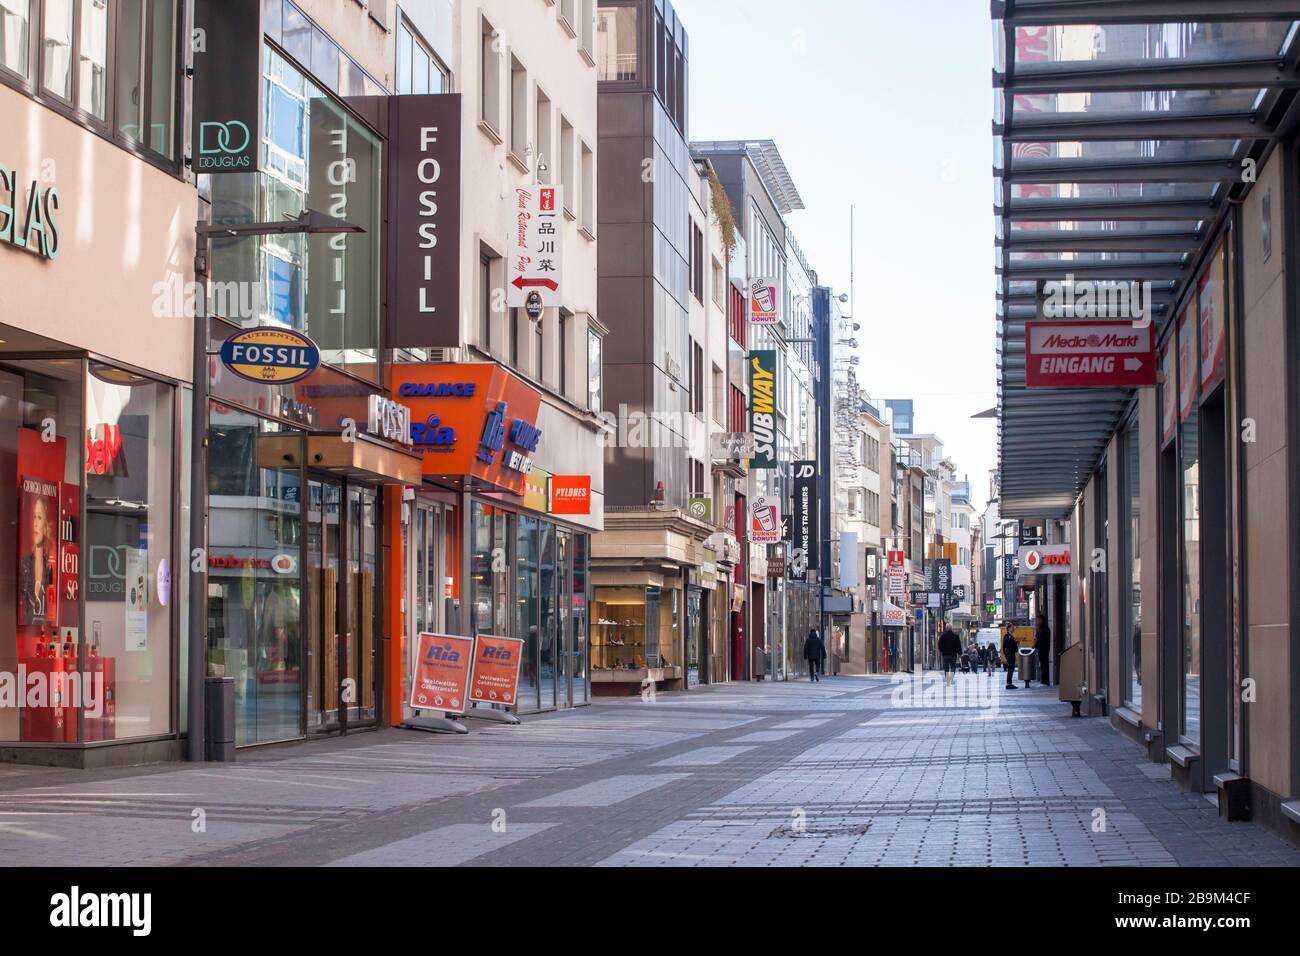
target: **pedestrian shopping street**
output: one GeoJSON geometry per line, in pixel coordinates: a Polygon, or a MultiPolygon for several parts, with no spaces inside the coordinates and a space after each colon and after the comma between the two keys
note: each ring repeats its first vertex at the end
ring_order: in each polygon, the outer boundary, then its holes
{"type": "Polygon", "coordinates": [[[241,751],[236,762],[95,772],[8,765],[0,769],[0,858],[10,865],[49,865],[74,860],[83,865],[605,865],[610,866],[835,865],[1298,865],[1300,852],[1255,823],[1225,823],[1207,799],[1174,786],[1167,764],[1155,764],[1104,720],[1072,717],[1053,689],[1004,690],[1002,674],[958,674],[946,693],[938,674],[827,678],[818,685],[801,681],[714,685],[674,694],[599,700],[591,707],[526,718],[518,727],[471,720],[469,736],[437,736],[395,728],[306,743],[241,751]]]}

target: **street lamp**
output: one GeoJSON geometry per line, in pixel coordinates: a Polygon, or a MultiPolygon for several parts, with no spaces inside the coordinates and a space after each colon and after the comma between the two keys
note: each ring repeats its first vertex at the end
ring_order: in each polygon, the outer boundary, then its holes
{"type": "Polygon", "coordinates": [[[205,760],[204,677],[206,673],[207,573],[207,524],[206,520],[209,377],[208,367],[211,330],[207,306],[209,243],[212,238],[241,238],[270,235],[359,233],[365,231],[362,227],[311,209],[304,209],[298,216],[276,221],[223,224],[197,221],[195,229],[195,280],[199,287],[195,300],[191,409],[192,455],[190,495],[190,549],[189,658],[187,714],[188,760],[195,761],[205,760]]]}

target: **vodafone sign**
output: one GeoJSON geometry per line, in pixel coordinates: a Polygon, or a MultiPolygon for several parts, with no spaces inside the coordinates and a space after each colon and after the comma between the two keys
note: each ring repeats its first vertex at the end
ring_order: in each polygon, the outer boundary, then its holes
{"type": "Polygon", "coordinates": [[[1068,574],[1071,568],[1071,559],[1070,546],[1066,544],[1042,546],[1026,546],[1019,549],[1017,556],[1021,575],[1036,574],[1068,574]]]}
{"type": "Polygon", "coordinates": [[[1026,386],[1031,388],[1148,387],[1156,384],[1156,369],[1153,326],[1124,321],[1101,321],[1081,323],[1026,322],[1026,386]]]}

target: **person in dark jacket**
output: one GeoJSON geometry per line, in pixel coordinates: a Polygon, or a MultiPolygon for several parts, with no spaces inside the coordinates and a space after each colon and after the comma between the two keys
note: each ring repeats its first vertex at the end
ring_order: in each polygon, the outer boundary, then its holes
{"type": "Polygon", "coordinates": [[[819,682],[818,672],[825,658],[825,646],[816,629],[812,628],[809,633],[804,646],[803,655],[808,664],[810,681],[819,682]]]}
{"type": "Polygon", "coordinates": [[[1051,633],[1045,614],[1040,613],[1037,618],[1035,633],[1035,648],[1038,678],[1041,686],[1050,686],[1049,662],[1051,657],[1051,633]]]}
{"type": "Polygon", "coordinates": [[[1005,629],[1002,644],[1002,653],[1005,659],[1006,677],[1006,689],[1014,689],[1013,676],[1018,645],[1011,625],[1007,625],[1005,629]]]}
{"type": "Polygon", "coordinates": [[[953,676],[956,671],[958,658],[962,652],[960,637],[950,628],[945,628],[938,639],[938,649],[942,658],[944,675],[946,684],[952,684],[953,676]]]}

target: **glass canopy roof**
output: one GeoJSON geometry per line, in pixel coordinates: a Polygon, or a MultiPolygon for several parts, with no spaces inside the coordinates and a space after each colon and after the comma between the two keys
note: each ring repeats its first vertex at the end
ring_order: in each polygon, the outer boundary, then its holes
{"type": "Polygon", "coordinates": [[[1227,209],[1249,191],[1253,180],[1242,171],[1265,160],[1278,130],[1296,113],[1300,78],[1300,0],[1199,0],[1182,4],[1158,0],[992,0],[995,54],[993,123],[999,349],[999,424],[1002,512],[1005,517],[1066,518],[1131,398],[1130,390],[1027,390],[1024,378],[1024,321],[1035,315],[1047,281],[1151,281],[1158,334],[1171,319],[1227,209]],[[1061,429],[1065,416],[1078,423],[1061,429]]]}

